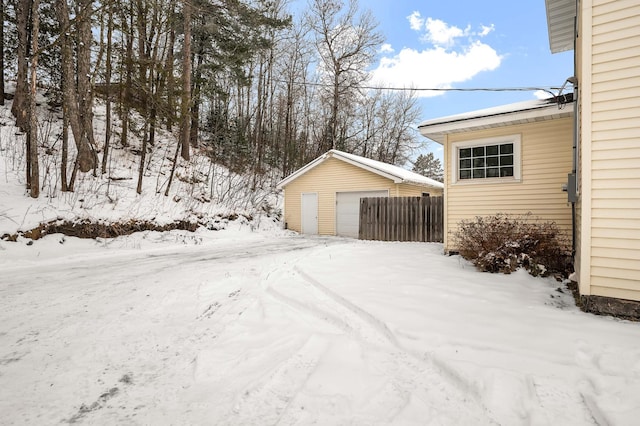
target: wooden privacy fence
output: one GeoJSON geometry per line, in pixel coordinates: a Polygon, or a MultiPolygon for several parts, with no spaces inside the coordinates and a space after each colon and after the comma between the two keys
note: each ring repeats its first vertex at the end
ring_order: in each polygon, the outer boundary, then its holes
{"type": "Polygon", "coordinates": [[[373,197],[360,199],[359,239],[368,240],[395,241],[443,242],[443,197],[373,197]]]}

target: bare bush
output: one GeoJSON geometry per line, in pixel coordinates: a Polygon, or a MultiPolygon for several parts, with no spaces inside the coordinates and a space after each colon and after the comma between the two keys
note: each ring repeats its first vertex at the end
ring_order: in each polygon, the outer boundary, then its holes
{"type": "Polygon", "coordinates": [[[511,216],[506,214],[498,214],[484,217],[479,216],[472,220],[464,220],[460,222],[459,227],[454,236],[454,240],[462,257],[470,261],[480,270],[493,273],[497,272],[510,273],[521,267],[525,269],[534,276],[542,275],[559,274],[566,276],[572,269],[572,259],[570,247],[566,237],[554,222],[541,220],[530,215],[511,216]]]}

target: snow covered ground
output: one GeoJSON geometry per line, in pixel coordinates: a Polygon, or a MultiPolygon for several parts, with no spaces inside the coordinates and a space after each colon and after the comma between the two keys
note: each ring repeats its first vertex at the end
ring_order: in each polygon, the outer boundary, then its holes
{"type": "Polygon", "coordinates": [[[636,425],[640,414],[640,324],[581,313],[570,296],[555,280],[534,278],[521,271],[509,276],[480,273],[458,257],[443,257],[440,244],[367,242],[335,238],[306,238],[282,231],[251,231],[248,225],[233,224],[225,231],[142,233],[110,240],[82,240],[54,235],[32,242],[0,243],[0,424],[42,425],[59,423],[157,425],[379,424],[636,425]]]}

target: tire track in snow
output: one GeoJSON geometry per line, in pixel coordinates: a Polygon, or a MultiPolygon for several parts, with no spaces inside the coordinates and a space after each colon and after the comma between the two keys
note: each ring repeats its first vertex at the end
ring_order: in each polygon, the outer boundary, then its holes
{"type": "MultiPolygon", "coordinates": [[[[447,372],[443,372],[435,365],[403,348],[393,333],[383,321],[325,286],[302,270],[298,266],[294,266],[292,272],[301,278],[301,283],[312,290],[314,300],[301,300],[276,289],[269,283],[265,291],[276,300],[296,310],[313,316],[343,331],[348,337],[358,339],[366,350],[378,353],[383,352],[381,370],[393,373],[387,378],[392,383],[382,391],[388,395],[379,397],[379,406],[388,405],[391,400],[395,403],[396,407],[386,407],[386,418],[383,423],[397,421],[410,401],[417,399],[423,407],[428,407],[427,412],[446,423],[454,419],[459,424],[495,424],[492,414],[482,403],[478,393],[462,380],[453,380],[447,372]]],[[[278,277],[274,277],[269,281],[276,281],[278,277]]],[[[380,416],[376,421],[382,421],[380,416]]]]}
{"type": "Polygon", "coordinates": [[[541,377],[529,377],[528,380],[532,389],[532,396],[539,406],[533,408],[538,408],[539,412],[542,413],[549,424],[568,424],[572,422],[587,425],[596,425],[605,426],[609,424],[601,414],[596,405],[590,406],[590,399],[585,397],[582,393],[567,385],[569,384],[556,379],[541,377]],[[561,417],[549,418],[547,413],[561,413],[561,417]]]}
{"type": "Polygon", "coordinates": [[[255,383],[240,396],[234,405],[232,415],[227,417],[222,424],[235,425],[250,425],[279,424],[298,394],[314,371],[327,345],[327,340],[316,336],[310,336],[302,346],[276,368],[255,383]]]}
{"type": "Polygon", "coordinates": [[[300,269],[298,266],[294,266],[294,271],[300,275],[304,280],[320,291],[336,303],[350,311],[361,320],[370,326],[379,334],[387,340],[394,346],[400,349],[400,345],[395,336],[384,322],[374,316],[323,285],[300,269]]]}
{"type": "MultiPolygon", "coordinates": [[[[580,424],[603,425],[609,425],[593,399],[577,391],[564,383],[544,378],[524,377],[521,388],[528,392],[529,400],[536,406],[530,407],[524,407],[526,412],[522,415],[530,420],[546,417],[545,413],[553,407],[553,412],[564,412],[566,420],[579,419],[580,424]],[[572,407],[569,411],[558,407],[572,407]]],[[[503,417],[491,409],[485,402],[485,395],[480,387],[482,383],[477,384],[468,379],[447,361],[439,357],[426,353],[421,356],[403,347],[389,328],[383,321],[328,288],[295,265],[294,271],[299,275],[309,284],[335,302],[348,310],[390,343],[397,349],[419,363],[433,366],[440,374],[454,384],[460,391],[471,395],[475,401],[485,409],[492,420],[503,417]]],[[[347,331],[351,328],[347,322],[343,321],[343,328],[347,331]]],[[[552,424],[558,419],[546,419],[552,424]]],[[[302,307],[308,307],[313,305],[303,303],[302,307]]],[[[311,310],[318,310],[312,306],[311,310]]]]}

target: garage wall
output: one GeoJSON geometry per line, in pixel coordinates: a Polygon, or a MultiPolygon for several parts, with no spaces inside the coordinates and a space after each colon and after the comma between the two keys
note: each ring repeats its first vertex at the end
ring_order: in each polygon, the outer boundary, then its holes
{"type": "Polygon", "coordinates": [[[301,193],[306,192],[318,192],[318,234],[323,235],[336,235],[336,192],[378,190],[387,190],[392,197],[400,193],[404,196],[418,196],[427,191],[422,187],[403,184],[396,185],[393,181],[342,161],[334,158],[329,158],[319,165],[315,167],[291,182],[284,188],[285,194],[285,221],[290,229],[301,233],[301,193]]]}
{"type": "Polygon", "coordinates": [[[443,193],[443,189],[439,188],[417,187],[413,185],[402,183],[404,184],[396,184],[397,190],[395,194],[391,194],[391,196],[404,197],[416,196],[420,196],[424,193],[428,193],[432,196],[441,196],[443,193]]]}

